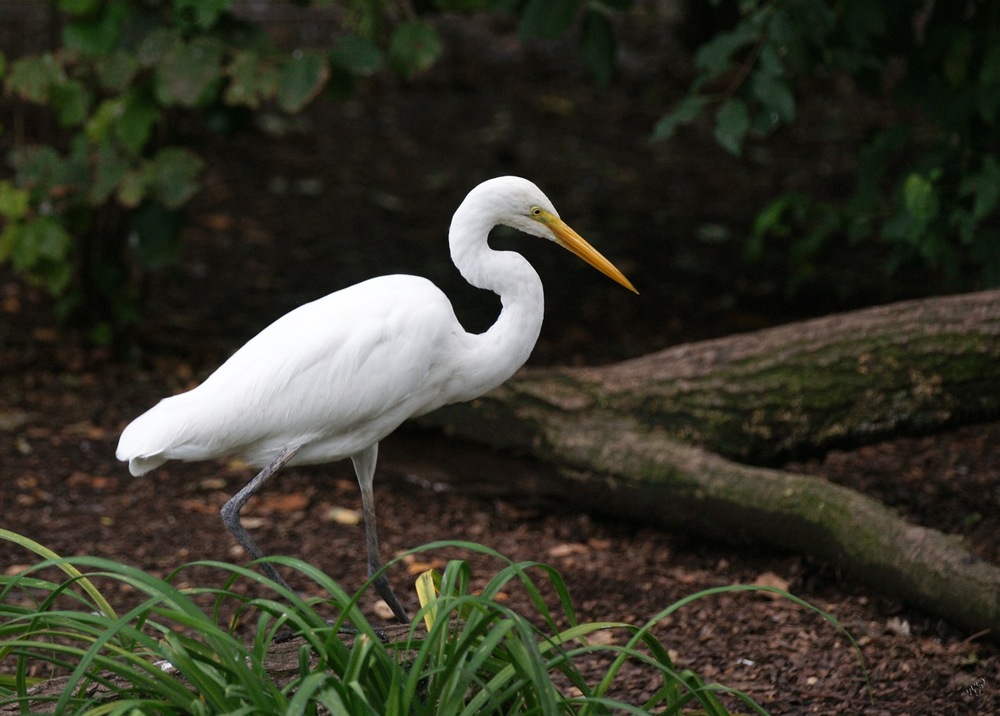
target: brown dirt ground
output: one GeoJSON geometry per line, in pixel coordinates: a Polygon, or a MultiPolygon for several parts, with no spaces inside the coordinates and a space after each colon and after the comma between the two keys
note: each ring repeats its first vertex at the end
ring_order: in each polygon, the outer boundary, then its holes
{"type": "MultiPolygon", "coordinates": [[[[190,140],[207,159],[206,186],[190,212],[182,266],[151,280],[137,352],[125,361],[79,347],[51,325],[46,298],[0,272],[0,525],[39,540],[59,553],[101,555],[161,574],[194,559],[243,559],[218,519],[218,507],[251,476],[232,463],[171,464],[142,479],[132,479],[112,455],[121,427],[161,397],[195,384],[236,346],[290,307],[373,274],[401,271],[426,274],[455,296],[460,316],[472,330],[486,326],[497,306],[463,286],[447,260],[443,236],[450,213],[468,188],[491,174],[516,173],[536,179],[574,226],[615,260],[642,291],[637,299],[558,252],[517,244],[539,268],[548,289],[548,318],[533,363],[605,362],[671,345],[875,302],[943,290],[919,275],[891,282],[866,266],[881,259],[876,250],[826,256],[818,277],[791,301],[781,292],[789,267],[780,261],[749,266],[734,258],[758,199],[777,187],[810,186],[829,191],[851,171],[850,148],[877,111],[861,117],[849,88],[828,86],[823,101],[801,107],[802,126],[736,160],[719,152],[702,126],[669,145],[649,145],[645,138],[660,109],[676,92],[678,49],[640,62],[626,51],[623,82],[597,94],[578,73],[557,72],[550,56],[567,48],[537,47],[522,55],[508,34],[450,38],[456,61],[413,84],[377,80],[346,104],[319,103],[304,115],[190,140]]],[[[481,541],[515,559],[545,560],[562,571],[582,619],[641,622],[673,601],[707,587],[739,583],[778,583],[837,617],[857,639],[867,660],[871,698],[857,656],[834,627],[793,603],[744,594],[704,599],[662,622],[656,633],[676,654],[676,664],[749,693],[774,713],[985,714],[1000,712],[1000,649],[845,578],[833,568],[793,553],[707,544],[663,529],[577,514],[542,499],[508,497],[474,475],[528,477],[542,466],[410,430],[386,440],[376,490],[385,554],[442,538],[481,541]]],[[[1000,562],[1000,424],[984,424],[930,437],[908,438],[821,457],[798,467],[876,495],[919,523],[960,535],[984,558],[1000,562]]],[[[348,464],[293,470],[247,508],[266,551],[308,558],[350,589],[363,582],[362,529],[328,520],[330,507],[359,508],[360,497],[348,464]]],[[[31,557],[0,543],[0,568],[11,571],[31,557]]],[[[623,688],[636,699],[652,687],[647,676],[636,670],[623,688]]],[[[408,608],[416,606],[403,565],[391,575],[408,608]]],[[[483,582],[497,566],[473,555],[474,574],[483,582]]]]}

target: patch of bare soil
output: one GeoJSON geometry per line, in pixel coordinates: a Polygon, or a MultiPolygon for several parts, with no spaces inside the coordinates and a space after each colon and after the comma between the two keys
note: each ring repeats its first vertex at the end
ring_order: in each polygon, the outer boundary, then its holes
{"type": "MultiPolygon", "coordinates": [[[[400,271],[428,275],[455,297],[458,313],[472,331],[484,328],[497,312],[495,301],[465,287],[448,261],[444,236],[451,213],[469,187],[489,176],[510,173],[531,177],[549,194],[566,219],[622,268],[642,293],[634,297],[553,247],[516,244],[538,267],[547,288],[548,318],[533,363],[612,361],[670,345],[936,289],[884,281],[854,256],[833,256],[812,289],[790,302],[781,291],[789,267],[779,263],[749,266],[735,258],[758,199],[775,187],[840,181],[851,169],[845,150],[863,129],[842,120],[851,97],[833,96],[801,111],[812,127],[838,124],[835,141],[801,129],[758,148],[743,162],[721,154],[701,127],[671,145],[648,145],[647,132],[675,88],[670,50],[653,63],[628,64],[623,82],[598,93],[582,79],[548,71],[543,48],[522,56],[507,35],[455,37],[448,47],[460,60],[411,86],[380,81],[346,104],[320,104],[299,118],[273,117],[264,125],[191,141],[209,162],[205,189],[188,216],[182,265],[151,280],[137,350],[128,361],[74,348],[50,325],[45,298],[0,273],[0,525],[43,542],[58,553],[108,556],[161,575],[195,559],[244,560],[219,518],[218,509],[251,475],[246,468],[225,462],[168,465],[139,480],[113,459],[117,436],[127,422],[164,396],[190,387],[256,331],[293,306],[371,275],[400,271]]],[[[744,593],[701,599],[662,621],[655,634],[675,652],[677,665],[747,692],[776,714],[1000,714],[1000,649],[981,635],[967,634],[849,580],[830,567],[794,553],[706,544],[655,526],[570,513],[540,496],[513,499],[491,488],[508,479],[528,485],[544,466],[406,429],[385,442],[375,489],[385,555],[431,541],[456,538],[484,543],[514,559],[548,561],[565,576],[581,619],[642,622],[676,600],[708,587],[739,583],[779,584],[838,618],[860,644],[867,668],[838,630],[810,611],[787,601],[744,593]]],[[[877,496],[920,523],[962,536],[981,557],[1000,562],[1000,424],[870,446],[798,466],[877,496]]],[[[359,509],[360,497],[349,463],[289,471],[246,508],[265,551],[307,558],[351,590],[364,582],[362,527],[330,520],[331,507],[359,509]]],[[[637,701],[656,686],[640,669],[631,670],[621,689],[637,701]]],[[[417,608],[405,564],[390,575],[406,607],[417,608]]],[[[0,542],[0,569],[13,572],[31,556],[0,542]]],[[[468,557],[481,583],[499,567],[478,555],[437,555],[468,557]]],[[[511,594],[511,605],[527,607],[522,595],[511,594]]]]}

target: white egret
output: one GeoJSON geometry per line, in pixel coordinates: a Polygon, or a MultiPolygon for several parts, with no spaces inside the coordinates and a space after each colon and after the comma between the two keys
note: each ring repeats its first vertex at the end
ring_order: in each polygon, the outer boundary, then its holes
{"type": "MultiPolygon", "coordinates": [[[[202,460],[234,455],[263,470],[222,507],[222,521],[254,560],[264,555],[239,521],[241,508],[283,465],[323,463],[350,457],[361,488],[369,577],[381,571],[372,487],[378,443],[407,419],[453,402],[468,401],[502,384],[527,360],[540,332],[544,304],[541,280],[528,261],[516,252],[492,250],[487,243],[490,230],[500,224],[558,243],[628,289],[636,290],[621,272],[560,219],[551,202],[533,183],[518,177],[498,177],[474,187],[455,213],[448,233],[452,260],[469,284],[499,294],[503,309],[493,326],[480,335],[465,332],[445,294],[427,279],[402,274],[370,279],[304,305],[278,319],[237,351],[197,388],[163,400],[129,424],[122,433],[116,454],[138,477],[171,459],[202,460]]],[[[373,584],[400,622],[409,620],[383,573],[373,584]]],[[[269,563],[261,566],[274,581],[286,584],[269,563]]]]}

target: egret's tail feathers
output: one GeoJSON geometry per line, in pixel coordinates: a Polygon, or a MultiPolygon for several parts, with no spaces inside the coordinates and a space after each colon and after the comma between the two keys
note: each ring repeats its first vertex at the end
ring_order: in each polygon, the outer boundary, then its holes
{"type": "Polygon", "coordinates": [[[135,419],[125,428],[120,437],[116,452],[116,459],[128,463],[131,475],[140,476],[158,467],[174,457],[179,421],[173,419],[169,408],[171,399],[166,399],[135,419]]]}
{"type": "Polygon", "coordinates": [[[130,473],[134,476],[140,476],[164,464],[168,460],[161,454],[150,456],[142,456],[134,457],[128,460],[129,468],[130,473]]]}

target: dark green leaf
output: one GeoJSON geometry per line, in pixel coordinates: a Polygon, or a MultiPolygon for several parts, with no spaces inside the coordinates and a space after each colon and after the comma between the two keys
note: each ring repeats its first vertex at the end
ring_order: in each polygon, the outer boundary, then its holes
{"type": "Polygon", "coordinates": [[[300,51],[295,52],[282,68],[277,98],[279,104],[286,112],[297,112],[314,99],[322,89],[329,76],[329,68],[324,55],[316,51],[300,51]]]}
{"type": "Polygon", "coordinates": [[[378,70],[384,60],[378,46],[369,40],[358,35],[350,34],[335,39],[329,53],[330,63],[354,75],[362,76],[370,74],[378,70]]]}
{"type": "Polygon", "coordinates": [[[686,97],[671,111],[660,119],[654,128],[651,139],[655,141],[666,140],[673,136],[678,127],[691,123],[701,112],[710,99],[703,95],[692,94],[686,97]]]}
{"type": "Polygon", "coordinates": [[[174,43],[165,53],[157,66],[156,98],[164,105],[178,104],[192,108],[205,98],[210,89],[222,79],[221,62],[224,49],[222,42],[214,38],[202,36],[196,37],[189,42],[174,43]]]}
{"type": "Polygon", "coordinates": [[[390,40],[388,51],[389,62],[393,69],[402,76],[411,77],[430,68],[436,61],[442,52],[442,43],[436,31],[429,25],[420,21],[409,21],[396,27],[390,40]]]}
{"type": "Polygon", "coordinates": [[[996,211],[1000,197],[1000,169],[993,155],[988,155],[984,160],[983,168],[979,176],[979,185],[973,210],[973,215],[980,220],[984,220],[996,211]]]}
{"type": "Polygon", "coordinates": [[[952,212],[950,219],[950,225],[955,228],[961,243],[967,246],[972,245],[976,242],[976,233],[979,226],[979,222],[975,218],[972,213],[964,210],[957,210],[952,212]]]}
{"type": "Polygon", "coordinates": [[[123,109],[124,99],[120,97],[108,99],[100,103],[92,113],[84,128],[85,137],[93,144],[98,144],[107,141],[115,124],[123,109]]]}
{"type": "Polygon", "coordinates": [[[64,200],[71,200],[75,195],[76,189],[87,181],[89,173],[89,164],[86,151],[86,142],[82,136],[79,140],[71,142],[71,151],[64,156],[51,146],[32,147],[11,153],[11,164],[16,169],[15,184],[32,191],[32,201],[40,201],[57,197],[64,200]]]}
{"type": "Polygon", "coordinates": [[[15,183],[19,186],[33,190],[37,188],[42,188],[47,191],[53,183],[53,178],[59,174],[63,160],[55,148],[45,145],[12,150],[10,157],[10,162],[16,173],[15,183]]]}
{"type": "Polygon", "coordinates": [[[75,205],[79,205],[86,198],[86,188],[91,180],[92,170],[92,148],[83,133],[76,133],[70,138],[69,149],[62,164],[62,172],[59,178],[63,185],[56,188],[56,197],[61,199],[63,194],[75,205]]]}
{"type": "Polygon", "coordinates": [[[147,269],[157,269],[178,264],[180,257],[180,245],[179,236],[183,218],[178,211],[170,210],[156,202],[145,202],[130,214],[130,225],[137,238],[136,250],[139,260],[147,269]]]}
{"type": "Polygon", "coordinates": [[[69,14],[81,15],[93,13],[100,7],[103,0],[58,0],[58,8],[69,14]]]}
{"type": "Polygon", "coordinates": [[[117,187],[117,199],[124,207],[133,208],[139,206],[145,198],[152,173],[148,164],[141,169],[133,169],[125,172],[121,177],[117,187]]]}
{"type": "Polygon", "coordinates": [[[42,216],[24,225],[30,230],[29,234],[36,244],[35,249],[38,258],[57,260],[63,259],[68,253],[71,243],[71,236],[54,217],[42,216]]]}
{"type": "Polygon", "coordinates": [[[226,69],[229,79],[224,95],[224,100],[228,105],[255,108],[263,101],[270,99],[276,95],[280,81],[280,73],[269,61],[262,59],[256,51],[239,51],[226,69]]]}
{"type": "Polygon", "coordinates": [[[788,193],[774,200],[758,213],[754,221],[752,231],[752,239],[755,243],[753,248],[757,249],[751,258],[759,258],[760,251],[764,238],[768,235],[787,237],[791,232],[790,217],[795,221],[802,221],[808,201],[802,194],[794,193],[788,193]]]}
{"type": "Polygon", "coordinates": [[[96,346],[104,347],[109,346],[113,343],[115,335],[114,327],[107,321],[99,321],[88,329],[87,334],[88,340],[96,346]]]}
{"type": "Polygon", "coordinates": [[[494,4],[494,0],[434,0],[434,3],[437,8],[444,11],[456,11],[465,12],[489,9],[494,4]]]}
{"type": "Polygon", "coordinates": [[[734,53],[754,44],[760,36],[758,31],[749,24],[741,24],[731,31],[719,33],[700,47],[695,56],[695,65],[698,70],[712,76],[717,75],[728,70],[732,66],[734,53]]]}
{"type": "Polygon", "coordinates": [[[750,127],[750,115],[744,102],[734,98],[726,101],[719,110],[716,116],[716,123],[714,135],[718,144],[732,154],[737,155],[741,154],[743,141],[750,127]]]}
{"type": "Polygon", "coordinates": [[[579,0],[529,0],[522,13],[519,31],[522,39],[537,37],[552,39],[562,34],[568,29],[574,18],[580,4],[579,0]]]}
{"type": "Polygon", "coordinates": [[[492,0],[492,8],[497,11],[509,15],[513,15],[519,10],[524,3],[524,0],[492,0]]]}
{"type": "Polygon", "coordinates": [[[66,24],[62,32],[63,43],[67,48],[74,49],[88,56],[101,56],[109,53],[117,46],[123,25],[131,10],[129,3],[113,2],[103,6],[103,11],[99,14],[75,20],[66,24]]]}
{"type": "MultiPolygon", "coordinates": [[[[981,84],[988,87],[1000,85],[1000,43],[995,43],[986,50],[980,71],[979,78],[981,84]]],[[[993,92],[997,91],[994,87],[993,92]]]]}
{"type": "Polygon", "coordinates": [[[66,82],[53,85],[50,92],[50,101],[56,112],[60,124],[65,127],[70,127],[82,124],[85,120],[90,107],[91,97],[90,91],[83,83],[76,80],[70,80],[66,82]]]}
{"type": "Polygon", "coordinates": [[[15,246],[20,240],[20,236],[22,229],[22,223],[11,221],[6,221],[0,234],[0,263],[7,261],[13,252],[15,246]]]}
{"type": "Polygon", "coordinates": [[[976,101],[976,108],[982,121],[991,126],[996,126],[998,119],[1000,119],[1000,92],[995,89],[991,89],[983,88],[978,94],[976,101]]]}
{"type": "Polygon", "coordinates": [[[186,149],[175,147],[168,147],[157,154],[149,165],[149,175],[153,196],[169,209],[180,208],[198,189],[197,177],[204,163],[197,155],[186,149]]]}
{"type": "Polygon", "coordinates": [[[952,30],[949,34],[949,47],[944,59],[942,70],[945,77],[953,87],[958,88],[965,84],[970,73],[970,63],[972,53],[973,37],[972,31],[966,28],[952,30]]]}
{"type": "Polygon", "coordinates": [[[134,90],[125,95],[124,104],[115,126],[115,134],[134,155],[140,155],[160,115],[160,109],[144,91],[134,90]]]}
{"type": "Polygon", "coordinates": [[[211,29],[218,21],[221,15],[229,9],[230,0],[174,0],[174,15],[175,23],[182,27],[193,27],[203,31],[211,29]]]}
{"type": "Polygon", "coordinates": [[[751,76],[749,84],[751,92],[760,103],[766,113],[776,115],[777,119],[785,123],[790,123],[794,121],[796,104],[794,95],[787,82],[775,78],[771,76],[755,72],[751,76]]]}
{"type": "Polygon", "coordinates": [[[121,92],[132,82],[140,67],[139,62],[135,54],[123,49],[118,49],[110,53],[97,58],[95,65],[98,80],[102,87],[113,92],[121,92]]]}
{"type": "Polygon", "coordinates": [[[918,221],[925,222],[934,218],[938,214],[939,201],[937,193],[932,180],[918,173],[910,173],[906,178],[903,185],[903,191],[904,205],[908,213],[918,221]]]}
{"type": "Polygon", "coordinates": [[[27,214],[29,206],[29,192],[25,189],[17,187],[8,180],[2,180],[0,183],[0,216],[5,217],[9,221],[15,221],[24,218],[27,214]]]}
{"type": "Polygon", "coordinates": [[[66,258],[71,244],[70,236],[54,216],[39,216],[32,220],[22,223],[11,252],[11,259],[16,269],[30,273],[45,261],[61,261],[66,258]]]}
{"type": "Polygon", "coordinates": [[[981,221],[993,213],[1000,202],[1000,165],[993,155],[987,155],[983,160],[982,168],[979,172],[969,175],[963,180],[960,191],[964,195],[970,195],[974,196],[972,215],[974,219],[981,221]]]}
{"type": "Polygon", "coordinates": [[[158,27],[147,34],[139,44],[136,53],[136,58],[143,67],[152,67],[160,63],[169,53],[176,53],[183,44],[183,39],[177,30],[163,27],[158,27]]]}
{"type": "Polygon", "coordinates": [[[19,59],[12,63],[6,85],[9,90],[29,101],[37,103],[48,102],[51,85],[65,83],[67,79],[62,66],[51,53],[36,56],[30,56],[19,59]]]}
{"type": "Polygon", "coordinates": [[[616,41],[613,27],[608,17],[603,13],[591,11],[585,15],[582,33],[582,46],[585,60],[589,69],[600,83],[606,83],[610,81],[614,72],[616,49],[616,41]]]}
{"type": "Polygon", "coordinates": [[[755,67],[755,73],[762,75],[775,80],[785,77],[786,71],[779,48],[774,47],[771,43],[766,43],[761,46],[755,67]]]}
{"type": "Polygon", "coordinates": [[[89,201],[92,206],[98,206],[104,203],[118,188],[130,165],[129,161],[119,153],[108,143],[104,143],[97,149],[97,158],[94,165],[94,179],[89,188],[89,201]]]}

